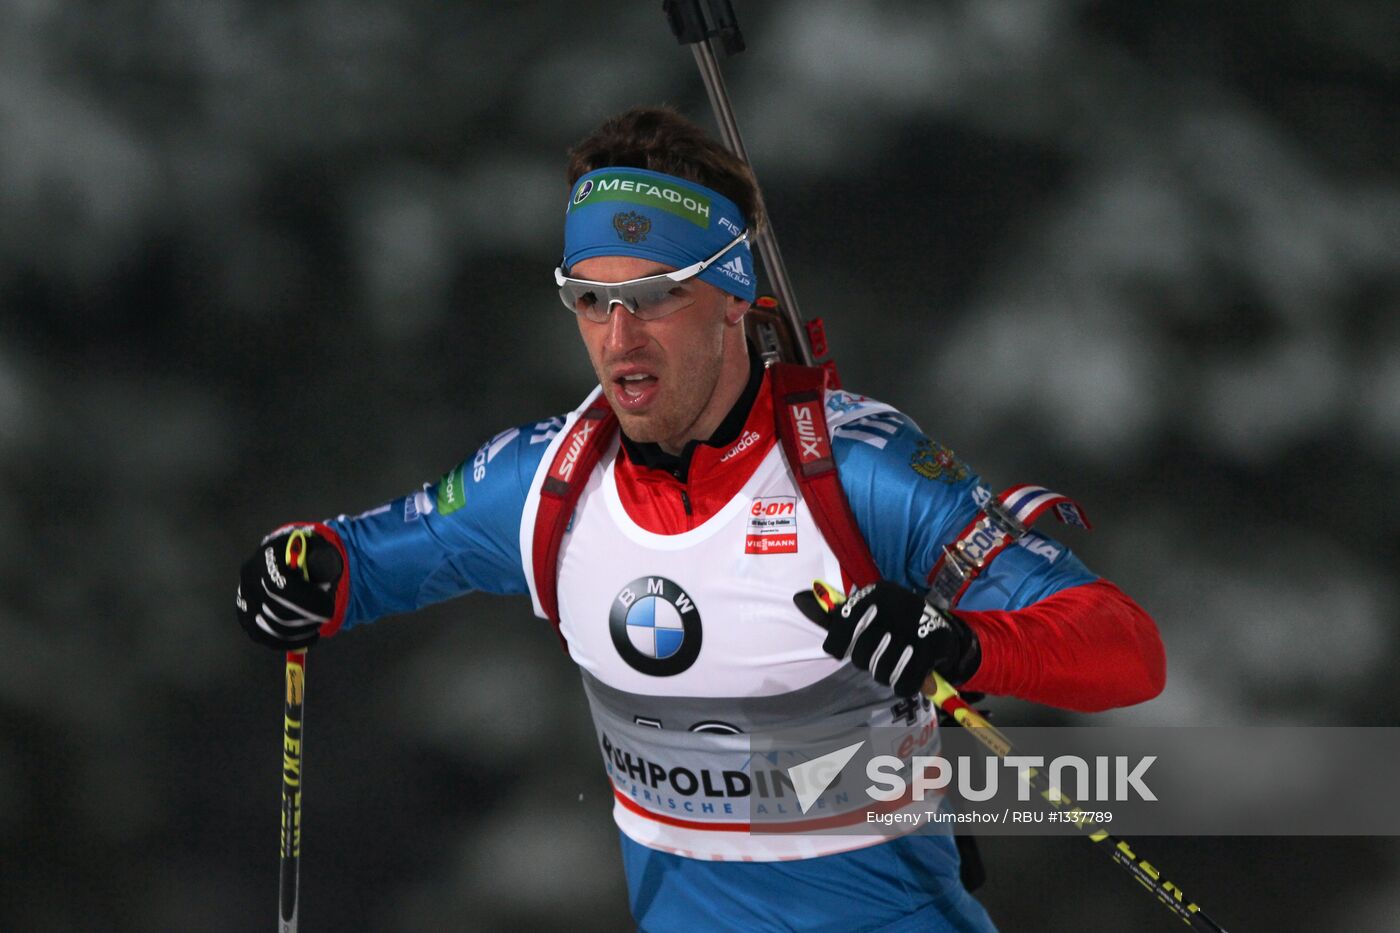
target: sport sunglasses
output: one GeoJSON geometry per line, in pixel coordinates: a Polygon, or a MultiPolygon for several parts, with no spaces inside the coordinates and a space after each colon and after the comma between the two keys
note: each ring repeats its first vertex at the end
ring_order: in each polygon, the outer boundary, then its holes
{"type": "Polygon", "coordinates": [[[620,304],[639,320],[655,320],[684,309],[696,300],[693,290],[678,287],[702,272],[735,246],[748,239],[747,229],[707,259],[671,272],[619,282],[601,282],[567,277],[560,266],[554,273],[561,301],[566,308],[592,322],[601,323],[607,320],[614,303],[620,304]]]}

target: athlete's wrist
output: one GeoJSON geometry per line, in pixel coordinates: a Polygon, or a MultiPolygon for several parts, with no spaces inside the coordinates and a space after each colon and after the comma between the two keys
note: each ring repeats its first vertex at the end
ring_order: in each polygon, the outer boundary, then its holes
{"type": "Polygon", "coordinates": [[[942,613],[951,621],[953,629],[958,640],[958,646],[954,654],[948,661],[946,670],[935,667],[942,676],[955,686],[961,686],[976,676],[981,667],[983,659],[981,640],[977,632],[974,620],[953,610],[947,610],[942,613]]]}

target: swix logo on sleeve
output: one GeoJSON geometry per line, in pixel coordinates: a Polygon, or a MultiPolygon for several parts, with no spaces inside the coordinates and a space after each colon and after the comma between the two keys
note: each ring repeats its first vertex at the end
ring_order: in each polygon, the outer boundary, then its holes
{"type": "Polygon", "coordinates": [[[553,473],[554,477],[561,481],[566,482],[570,480],[579,456],[583,450],[587,440],[591,435],[596,426],[596,421],[586,418],[580,418],[576,423],[569,438],[566,453],[555,465],[553,473]]]}
{"type": "Polygon", "coordinates": [[[812,400],[791,405],[790,409],[793,417],[799,450],[799,460],[802,465],[826,459],[831,456],[828,438],[819,433],[816,427],[816,413],[819,409],[820,401],[812,400]]]}
{"type": "Polygon", "coordinates": [[[755,554],[795,553],[797,549],[796,497],[770,497],[755,499],[749,511],[749,521],[745,541],[745,554],[755,554]]]}

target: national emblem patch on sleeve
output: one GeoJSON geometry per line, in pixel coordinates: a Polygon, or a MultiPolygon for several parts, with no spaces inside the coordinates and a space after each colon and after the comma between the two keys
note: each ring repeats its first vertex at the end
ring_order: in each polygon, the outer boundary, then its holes
{"type": "Polygon", "coordinates": [[[925,478],[951,484],[965,480],[969,474],[967,467],[957,459],[953,451],[925,437],[919,443],[911,454],[910,466],[914,471],[925,478]]]}

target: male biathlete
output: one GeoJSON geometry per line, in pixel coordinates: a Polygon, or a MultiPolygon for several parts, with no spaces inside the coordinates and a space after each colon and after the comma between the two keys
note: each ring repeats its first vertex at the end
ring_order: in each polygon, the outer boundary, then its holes
{"type": "Polygon", "coordinates": [[[600,382],[574,413],[502,431],[436,483],[360,516],[274,530],[243,567],[237,601],[239,622],[255,640],[279,649],[303,647],[346,628],[475,590],[529,595],[537,614],[552,619],[582,675],[610,780],[633,916],[643,931],[925,931],[993,929],[987,914],[960,884],[958,852],[949,836],[750,832],[747,789],[706,764],[727,759],[746,733],[834,721],[922,726],[934,716],[927,703],[909,700],[932,670],[966,688],[1085,712],[1138,703],[1161,692],[1165,657],[1154,623],[1136,603],[1048,537],[1026,532],[985,566],[950,612],[925,603],[932,576],[994,497],[973,471],[891,406],[831,388],[812,393],[825,421],[823,438],[797,438],[833,461],[845,500],[881,578],[827,614],[825,634],[793,604],[817,580],[840,580],[844,568],[817,523],[780,431],[773,378],[745,341],[744,319],[756,290],[749,242],[765,218],[749,169],[674,110],[636,109],[609,120],[571,150],[563,258],[555,278],[600,382]],[[568,513],[553,526],[540,518],[562,501],[568,513]]]}

